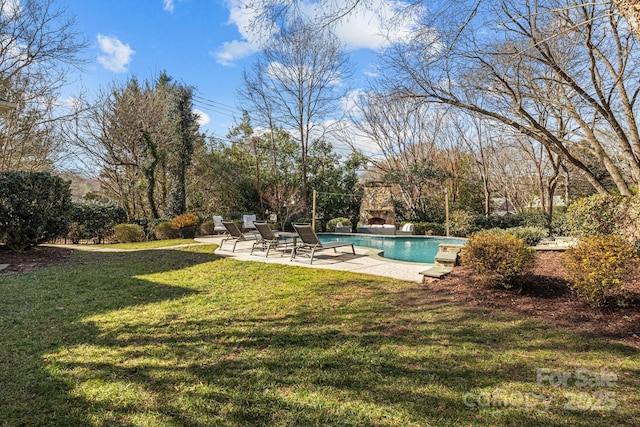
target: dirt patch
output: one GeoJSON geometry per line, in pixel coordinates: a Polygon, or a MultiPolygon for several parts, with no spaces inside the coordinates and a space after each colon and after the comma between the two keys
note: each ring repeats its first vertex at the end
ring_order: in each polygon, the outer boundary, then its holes
{"type": "Polygon", "coordinates": [[[628,306],[624,308],[612,308],[594,309],[583,300],[574,296],[564,278],[566,273],[561,261],[559,252],[537,252],[534,274],[520,289],[508,290],[482,285],[471,271],[465,266],[456,267],[452,273],[441,280],[435,280],[427,283],[428,288],[439,293],[443,292],[451,295],[460,304],[476,307],[497,309],[527,317],[542,320],[559,327],[586,332],[602,337],[620,340],[640,348],[640,274],[634,274],[634,280],[624,284],[631,297],[628,306]]]}
{"type": "Polygon", "coordinates": [[[5,275],[28,271],[44,267],[43,266],[64,263],[73,250],[57,247],[39,246],[31,249],[23,253],[16,253],[11,251],[3,245],[0,245],[0,265],[7,265],[9,266],[0,270],[0,275],[5,275]]]}

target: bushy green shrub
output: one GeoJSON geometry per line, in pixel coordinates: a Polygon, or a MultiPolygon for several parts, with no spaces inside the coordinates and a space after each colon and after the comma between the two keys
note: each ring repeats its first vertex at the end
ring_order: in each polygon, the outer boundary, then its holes
{"type": "Polygon", "coordinates": [[[157,224],[154,229],[154,234],[156,239],[161,240],[174,239],[179,237],[179,230],[174,227],[170,221],[162,221],[157,224]]]}
{"type": "Polygon", "coordinates": [[[204,222],[203,222],[200,227],[200,232],[204,235],[211,235],[215,234],[215,224],[213,220],[208,220],[204,222]]]}
{"type": "Polygon", "coordinates": [[[463,210],[456,210],[450,213],[450,233],[455,236],[466,237],[474,231],[474,221],[475,215],[467,211],[463,210]]]}
{"type": "Polygon", "coordinates": [[[0,172],[0,243],[4,242],[9,249],[18,252],[22,252],[38,244],[66,235],[70,226],[71,198],[70,183],[48,173],[40,172],[0,172]]]}
{"type": "Polygon", "coordinates": [[[551,226],[551,234],[555,236],[569,236],[570,232],[566,211],[562,212],[554,212],[552,219],[551,226]]]}
{"type": "Polygon", "coordinates": [[[518,223],[508,228],[519,227],[532,227],[541,228],[545,229],[548,228],[548,218],[546,214],[542,212],[527,212],[523,213],[512,215],[512,220],[518,223]]]}
{"type": "Polygon", "coordinates": [[[567,221],[570,232],[575,237],[598,236],[602,236],[611,234],[617,231],[618,224],[625,209],[626,199],[620,196],[604,195],[597,194],[592,196],[580,199],[571,204],[568,208],[567,213],[567,221]]]}
{"type": "Polygon", "coordinates": [[[634,253],[634,247],[622,237],[614,235],[594,236],[581,239],[576,247],[570,249],[563,254],[563,263],[567,271],[567,279],[574,291],[579,295],[585,298],[593,306],[598,307],[607,303],[611,297],[620,296],[624,289],[624,281],[629,278],[637,264],[637,259],[634,253]]]}
{"type": "Polygon", "coordinates": [[[476,215],[474,218],[473,228],[473,232],[485,229],[499,228],[504,229],[521,225],[520,221],[520,217],[516,215],[492,215],[488,216],[480,215],[476,215]]]}
{"type": "Polygon", "coordinates": [[[521,226],[504,229],[494,228],[480,231],[475,234],[488,234],[500,236],[509,235],[509,234],[524,240],[527,245],[534,246],[541,240],[548,237],[548,231],[544,228],[529,226],[521,226]]]}
{"type": "Polygon", "coordinates": [[[485,233],[471,235],[462,251],[461,258],[463,264],[468,266],[487,283],[496,284],[509,288],[517,284],[532,272],[535,260],[535,251],[526,244],[524,240],[518,238],[511,234],[499,235],[485,233]]]}
{"type": "Polygon", "coordinates": [[[125,243],[138,242],[144,240],[144,231],[143,227],[137,224],[119,224],[114,226],[114,232],[116,240],[121,243],[125,243]]]}
{"type": "MultiPolygon", "coordinates": [[[[108,236],[112,235],[114,225],[126,221],[126,212],[122,207],[112,202],[108,202],[91,200],[92,201],[81,201],[72,203],[71,221],[81,226],[81,229],[74,229],[74,237],[81,239],[93,239],[100,243],[108,236]]],[[[73,240],[69,235],[68,237],[73,240]]]]}
{"type": "Polygon", "coordinates": [[[526,213],[522,213],[506,215],[489,215],[491,216],[478,215],[474,216],[473,221],[472,231],[477,231],[496,228],[505,229],[519,227],[529,227],[548,228],[548,220],[546,215],[541,212],[530,212],[526,213]]]}
{"type": "Polygon", "coordinates": [[[428,222],[418,222],[414,224],[414,233],[417,235],[430,235],[443,236],[446,234],[446,230],[443,224],[428,222]]]}
{"type": "Polygon", "coordinates": [[[351,221],[347,218],[341,217],[337,217],[339,218],[334,218],[329,220],[326,225],[326,227],[327,231],[331,232],[335,231],[338,222],[342,223],[342,226],[347,227],[351,227],[352,225],[351,221]]]}

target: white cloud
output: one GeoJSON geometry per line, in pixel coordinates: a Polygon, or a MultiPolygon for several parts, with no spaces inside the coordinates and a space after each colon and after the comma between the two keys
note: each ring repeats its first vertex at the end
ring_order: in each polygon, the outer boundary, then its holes
{"type": "Polygon", "coordinates": [[[358,10],[339,22],[335,29],[336,34],[346,46],[348,50],[355,50],[363,48],[375,50],[387,47],[392,44],[409,40],[419,21],[422,10],[418,8],[408,8],[406,4],[398,1],[375,0],[365,9],[358,10]]]}
{"type": "Polygon", "coordinates": [[[131,62],[132,57],[135,52],[129,45],[122,42],[116,37],[105,36],[98,33],[97,38],[99,47],[102,53],[97,58],[99,63],[103,65],[105,69],[116,73],[127,72],[127,65],[131,62]]]}
{"type": "MultiPolygon", "coordinates": [[[[408,39],[419,21],[420,15],[423,11],[418,8],[409,8],[407,4],[398,0],[372,0],[366,9],[362,8],[353,12],[336,26],[335,32],[348,50],[355,50],[363,48],[377,50],[408,39]]],[[[243,0],[228,0],[229,16],[228,24],[235,26],[240,34],[240,39],[226,42],[218,49],[211,53],[221,65],[230,66],[236,61],[259,51],[261,40],[251,30],[257,11],[243,6],[243,0]]],[[[296,6],[312,19],[319,16],[320,10],[317,2],[309,0],[302,0],[296,6]]]]}
{"type": "Polygon", "coordinates": [[[163,10],[167,11],[171,13],[174,11],[174,1],[172,0],[163,0],[164,5],[163,10]]]}
{"type": "Polygon", "coordinates": [[[230,42],[224,42],[220,49],[211,53],[215,58],[218,63],[224,66],[233,66],[236,61],[245,57],[247,57],[260,50],[258,47],[246,41],[234,40],[230,42]]]}
{"type": "Polygon", "coordinates": [[[7,0],[3,2],[2,11],[2,15],[10,19],[16,18],[22,9],[20,2],[20,0],[7,0]]]}
{"type": "Polygon", "coordinates": [[[360,97],[366,93],[363,89],[356,89],[350,91],[343,97],[341,101],[344,113],[347,114],[354,114],[359,116],[357,102],[360,97]]]}
{"type": "Polygon", "coordinates": [[[202,111],[198,109],[194,109],[193,112],[198,115],[198,123],[200,127],[207,125],[211,120],[209,115],[202,111]]]}
{"type": "Polygon", "coordinates": [[[240,35],[240,40],[235,40],[224,42],[220,48],[209,53],[217,60],[215,61],[224,66],[233,66],[235,61],[244,58],[253,54],[260,50],[260,40],[258,36],[251,31],[252,22],[256,16],[254,10],[244,6],[241,0],[228,0],[229,14],[229,18],[226,24],[235,26],[240,35]]]}

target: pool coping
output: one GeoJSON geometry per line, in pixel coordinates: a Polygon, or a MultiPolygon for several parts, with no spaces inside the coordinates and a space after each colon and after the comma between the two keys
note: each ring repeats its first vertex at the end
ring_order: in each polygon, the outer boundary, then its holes
{"type": "MultiPolygon", "coordinates": [[[[384,252],[384,250],[362,246],[358,246],[354,244],[354,246],[368,250],[367,255],[381,261],[410,265],[420,265],[430,267],[436,267],[437,263],[416,262],[392,259],[379,255],[384,252]]],[[[466,242],[469,239],[461,237],[446,236],[426,235],[392,235],[360,234],[359,236],[392,238],[424,238],[447,239],[455,239],[466,242]]],[[[347,233],[325,232],[317,233],[319,235],[333,235],[335,234],[343,236],[358,236],[358,233],[347,233]]]]}
{"type": "MultiPolygon", "coordinates": [[[[354,245],[356,253],[355,257],[350,251],[348,253],[339,251],[335,254],[331,251],[322,251],[315,255],[313,264],[309,264],[307,257],[291,261],[289,256],[279,256],[276,252],[266,258],[262,252],[255,252],[253,256],[249,253],[253,242],[247,242],[238,242],[235,253],[228,250],[226,244],[224,250],[216,249],[215,254],[227,258],[232,258],[241,261],[246,261],[281,264],[292,266],[353,272],[361,274],[368,274],[419,283],[423,283],[423,277],[420,273],[435,267],[434,264],[399,261],[392,260],[379,256],[381,250],[354,245]]],[[[198,242],[219,244],[224,236],[207,236],[195,238],[198,242]]]]}

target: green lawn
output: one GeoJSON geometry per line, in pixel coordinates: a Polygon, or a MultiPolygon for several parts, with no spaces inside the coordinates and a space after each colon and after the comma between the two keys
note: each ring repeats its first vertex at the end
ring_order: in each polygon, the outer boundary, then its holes
{"type": "Polygon", "coordinates": [[[105,245],[92,246],[86,247],[95,250],[109,249],[128,250],[134,250],[158,248],[178,245],[191,244],[197,244],[198,242],[193,239],[169,239],[165,240],[152,240],[143,242],[129,243],[117,243],[105,245]]]}
{"type": "Polygon", "coordinates": [[[636,348],[554,328],[545,324],[493,311],[463,308],[447,297],[431,293],[421,285],[371,276],[225,259],[213,255],[214,245],[175,250],[156,249],[122,253],[76,252],[67,264],[0,278],[0,425],[201,426],[306,425],[367,426],[488,425],[535,426],[640,425],[640,352],[636,348]],[[591,381],[603,369],[617,376],[617,382],[580,387],[575,373],[591,381]],[[558,379],[561,372],[573,373],[566,386],[550,387],[548,379],[537,385],[537,369],[544,369],[545,378],[558,379]]]}

